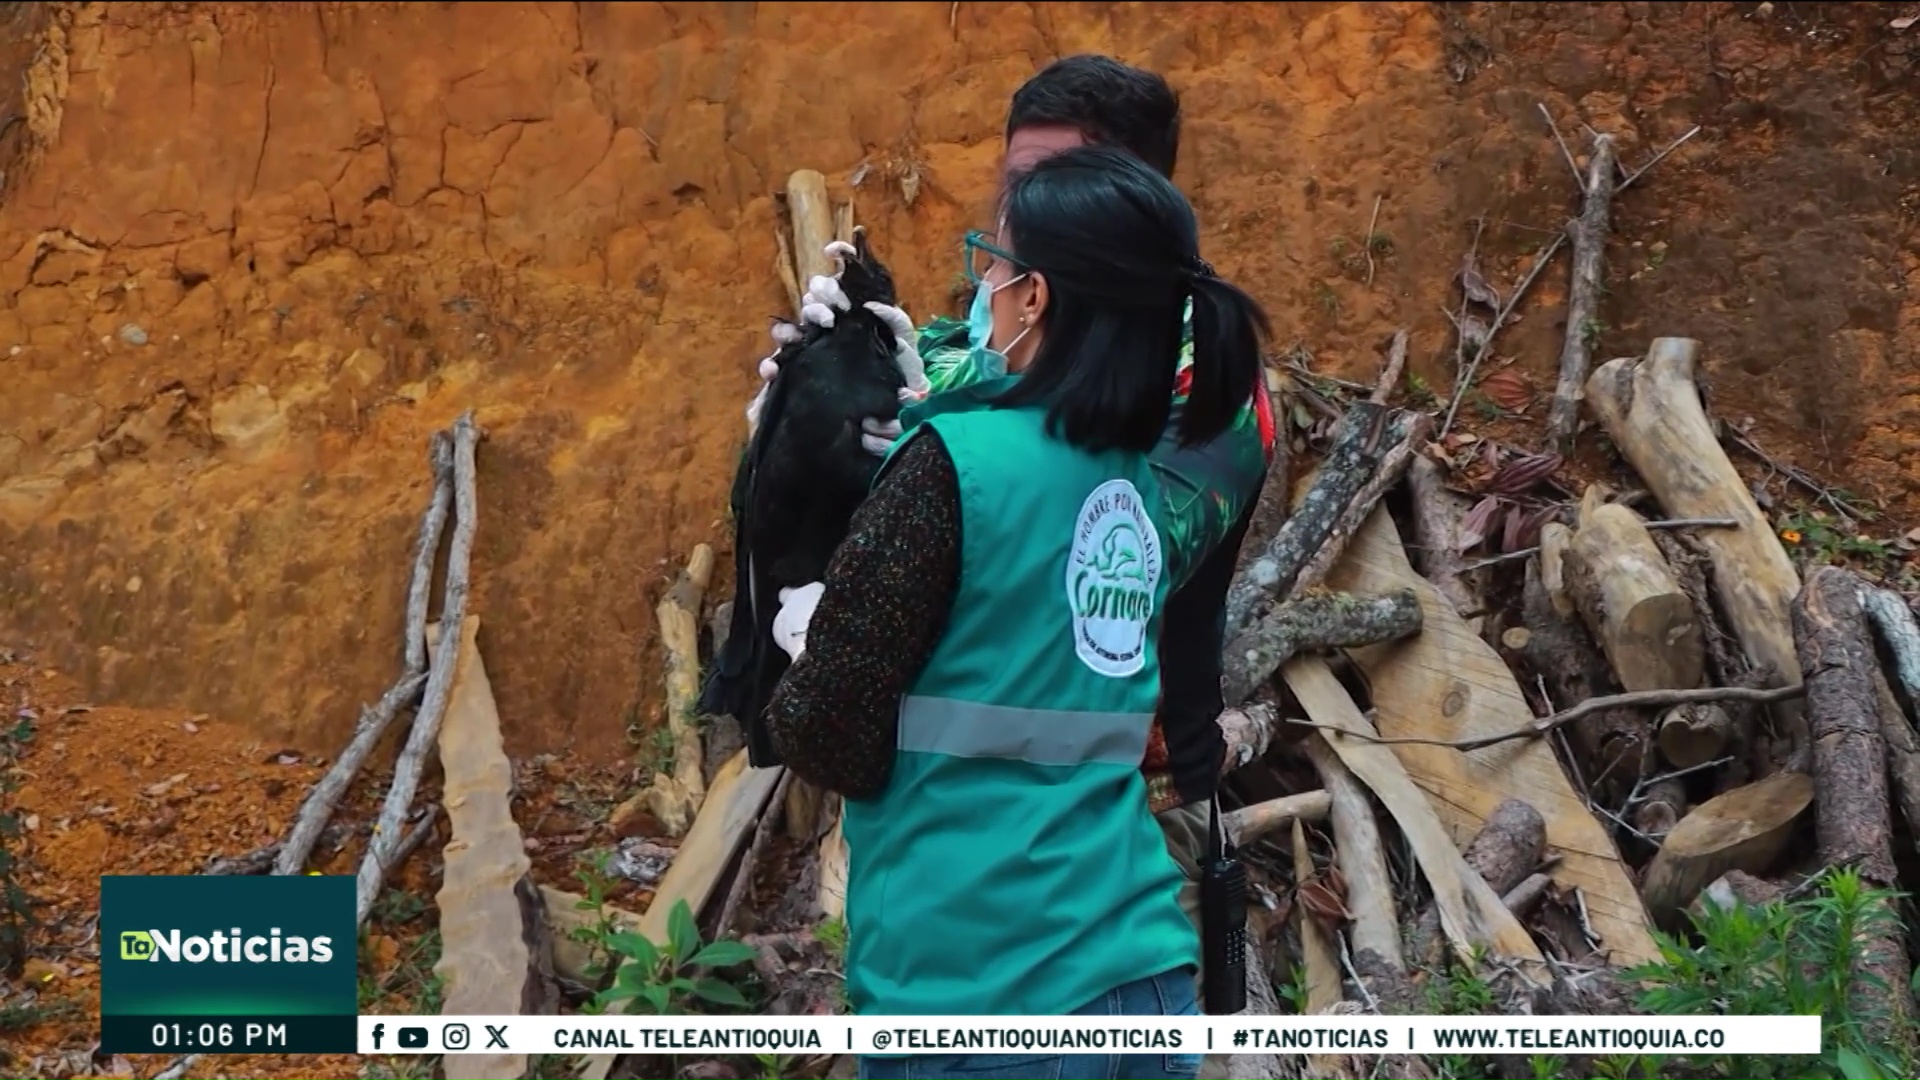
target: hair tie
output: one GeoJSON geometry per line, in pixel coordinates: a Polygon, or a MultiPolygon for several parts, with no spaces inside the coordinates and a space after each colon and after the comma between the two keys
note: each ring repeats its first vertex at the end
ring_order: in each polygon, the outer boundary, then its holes
{"type": "Polygon", "coordinates": [[[1212,265],[1202,258],[1196,255],[1188,260],[1187,269],[1188,275],[1193,278],[1213,278],[1217,276],[1212,265]]]}

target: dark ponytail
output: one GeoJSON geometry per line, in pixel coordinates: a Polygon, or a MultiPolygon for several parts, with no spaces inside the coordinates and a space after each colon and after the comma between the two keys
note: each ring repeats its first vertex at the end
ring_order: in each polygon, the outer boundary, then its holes
{"type": "Polygon", "coordinates": [[[1190,204],[1172,183],[1125,150],[1087,145],[1049,156],[1011,180],[1002,201],[1003,219],[1017,267],[1045,277],[1049,296],[1039,348],[1023,376],[994,402],[997,406],[1045,405],[1050,431],[1077,447],[1094,451],[1116,448],[1149,453],[1166,435],[1176,381],[1183,308],[1191,297],[1195,353],[1192,385],[1176,431],[1182,443],[1206,442],[1232,427],[1236,412],[1253,396],[1261,376],[1260,343],[1269,323],[1256,302],[1220,278],[1198,257],[1197,226],[1190,204]]]}
{"type": "Polygon", "coordinates": [[[1272,335],[1269,321],[1261,306],[1239,287],[1214,275],[1210,266],[1200,262],[1192,280],[1192,333],[1193,351],[1192,382],[1177,425],[1181,443],[1189,446],[1208,442],[1228,430],[1262,378],[1262,343],[1272,335]]]}

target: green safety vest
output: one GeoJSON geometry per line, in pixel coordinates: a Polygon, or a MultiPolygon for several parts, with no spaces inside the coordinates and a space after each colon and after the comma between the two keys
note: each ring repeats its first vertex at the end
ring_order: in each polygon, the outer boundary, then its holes
{"type": "Polygon", "coordinates": [[[931,398],[910,420],[936,429],[957,468],[962,528],[960,581],[944,636],[900,707],[897,757],[889,787],[874,800],[846,800],[842,827],[849,852],[847,980],[850,1004],[861,1015],[1064,1015],[1127,983],[1199,963],[1199,941],[1176,899],[1183,879],[1149,810],[1140,767],[1158,698],[1157,637],[1168,587],[1157,491],[1145,454],[1082,452],[1046,434],[1041,408],[989,409],[983,402],[1008,384],[998,381],[931,398]]]}

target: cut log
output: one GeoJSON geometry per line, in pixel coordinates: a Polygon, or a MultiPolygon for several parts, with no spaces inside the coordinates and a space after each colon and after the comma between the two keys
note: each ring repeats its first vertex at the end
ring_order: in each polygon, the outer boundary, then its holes
{"type": "Polygon", "coordinates": [[[1815,784],[1806,774],[1783,772],[1719,796],[1688,813],[1668,834],[1645,875],[1641,891],[1650,915],[1664,928],[1674,932],[1682,928],[1681,915],[1702,888],[1732,870],[1764,875],[1791,839],[1795,822],[1814,800],[1815,784]]]}
{"type": "Polygon", "coordinates": [[[1242,847],[1297,820],[1317,822],[1327,820],[1334,800],[1328,791],[1310,791],[1257,803],[1225,812],[1221,816],[1222,826],[1231,842],[1237,847],[1242,847]]]}
{"type": "MultiPolygon", "coordinates": [[[[1562,614],[1555,606],[1545,579],[1546,552],[1528,564],[1523,585],[1522,614],[1528,633],[1524,653],[1530,668],[1544,681],[1552,707],[1562,710],[1617,691],[1607,662],[1579,619],[1562,614]]],[[[1644,772],[1648,741],[1647,724],[1640,709],[1600,709],[1567,725],[1582,780],[1590,790],[1618,800],[1644,772]]]]}
{"type": "MultiPolygon", "coordinates": [[[[1856,575],[1830,565],[1813,570],[1793,607],[1793,624],[1807,686],[1807,711],[1812,741],[1812,776],[1817,792],[1816,841],[1819,858],[1827,865],[1853,864],[1867,887],[1890,890],[1899,887],[1892,854],[1892,820],[1887,772],[1887,747],[1880,733],[1880,699],[1874,676],[1878,670],[1860,597],[1864,585],[1856,575]]],[[[1855,975],[1871,974],[1881,980],[1878,989],[1867,979],[1857,978],[1852,982],[1853,1015],[1864,1019],[1869,1036],[1891,1041],[1911,1009],[1906,992],[1888,993],[1885,988],[1907,988],[1910,967],[1904,944],[1904,930],[1896,912],[1889,910],[1882,929],[1861,939],[1855,975]]]]}
{"type": "Polygon", "coordinates": [[[1884,588],[1864,588],[1861,593],[1861,604],[1873,627],[1877,638],[1892,658],[1891,671],[1897,687],[1905,698],[1907,707],[1920,709],[1920,622],[1902,597],[1884,588]]]}
{"type": "Polygon", "coordinates": [[[1568,592],[1625,690],[1690,689],[1700,686],[1704,673],[1704,650],[1690,599],[1679,585],[1642,520],[1631,510],[1618,504],[1599,505],[1591,488],[1581,507],[1579,526],[1565,554],[1564,574],[1568,592]]]}
{"type": "Polygon", "coordinates": [[[674,752],[671,774],[656,773],[649,784],[647,807],[669,837],[684,836],[705,797],[702,730],[698,717],[700,613],[715,561],[711,547],[700,543],[675,581],[657,603],[656,612],[662,646],[666,653],[666,718],[674,752]]]}
{"type": "Polygon", "coordinates": [[[1503,904],[1518,918],[1524,919],[1545,896],[1552,883],[1551,877],[1545,873],[1536,873],[1530,875],[1505,893],[1502,898],[1503,904]]]}
{"type": "Polygon", "coordinates": [[[1301,570],[1324,545],[1354,497],[1372,475],[1382,453],[1390,414],[1383,406],[1364,402],[1353,405],[1336,429],[1332,444],[1308,491],[1255,558],[1247,562],[1230,587],[1226,603],[1224,640],[1233,641],[1264,607],[1289,597],[1301,570]]]}
{"type": "Polygon", "coordinates": [[[1725,709],[1713,702],[1677,706],[1665,712],[1657,722],[1657,743],[1665,760],[1676,769],[1686,769],[1700,766],[1722,755],[1728,745],[1732,724],[1725,709]]]}
{"type": "Polygon", "coordinates": [[[1635,803],[1630,809],[1632,827],[1646,840],[1658,844],[1675,829],[1688,812],[1688,796],[1683,777],[1668,776],[1647,782],[1637,794],[1635,803]]]}
{"type": "Polygon", "coordinates": [[[1920,739],[1899,700],[1881,671],[1876,669],[1874,676],[1880,702],[1879,717],[1880,731],[1889,751],[1888,770],[1893,792],[1908,827],[1908,834],[1913,844],[1920,845],[1920,739]]]}
{"type": "Polygon", "coordinates": [[[816,170],[802,169],[791,173],[785,189],[793,236],[793,254],[798,282],[803,292],[813,276],[833,276],[838,268],[824,250],[826,245],[835,239],[834,209],[830,201],[824,176],[816,170]]]}
{"type": "MultiPolygon", "coordinates": [[[[1703,642],[1707,678],[1711,685],[1762,688],[1769,680],[1755,671],[1729,630],[1717,603],[1711,580],[1711,565],[1704,551],[1677,531],[1659,530],[1653,535],[1676,579],[1690,599],[1703,642]]],[[[1745,702],[1721,702],[1717,709],[1726,722],[1717,737],[1722,745],[1695,761],[1682,764],[1669,756],[1668,761],[1683,769],[1721,755],[1735,759],[1715,775],[1719,792],[1745,785],[1754,774],[1749,758],[1759,726],[1761,707],[1745,702]]],[[[1682,756],[1699,753],[1701,748],[1696,742],[1692,750],[1680,749],[1682,756]]],[[[1666,750],[1664,728],[1659,728],[1662,749],[1666,750]]]]}
{"type": "MultiPolygon", "coordinates": [[[[675,904],[685,900],[697,918],[745,841],[768,808],[771,794],[785,770],[780,767],[750,768],[744,749],[720,769],[694,822],[634,931],[659,945],[668,942],[668,921],[675,904]]],[[[605,1080],[617,1055],[595,1055],[587,1058],[581,1072],[582,1080],[605,1080]]]]}
{"type": "MultiPolygon", "coordinates": [[[[1462,854],[1467,867],[1480,876],[1495,894],[1506,894],[1532,874],[1541,863],[1546,843],[1546,822],[1534,807],[1519,799],[1508,799],[1495,808],[1486,823],[1462,854]]],[[[1428,906],[1415,921],[1412,935],[1420,965],[1433,970],[1446,970],[1440,913],[1436,906],[1428,906]]],[[[1505,904],[1510,912],[1514,905],[1505,904]]]]}
{"type": "MultiPolygon", "coordinates": [[[[1507,736],[1534,724],[1533,711],[1499,652],[1469,629],[1447,601],[1411,567],[1389,514],[1378,509],[1327,582],[1331,588],[1368,593],[1407,586],[1419,594],[1423,612],[1422,633],[1399,642],[1349,651],[1368,679],[1380,732],[1387,737],[1446,741],[1507,736]]],[[[1587,899],[1591,920],[1613,963],[1628,965],[1658,961],[1659,952],[1647,930],[1637,891],[1608,833],[1570,783],[1551,746],[1536,739],[1508,739],[1468,753],[1450,746],[1401,744],[1389,748],[1405,770],[1426,793],[1454,844],[1466,845],[1501,801],[1515,797],[1535,807],[1547,822],[1548,843],[1565,857],[1552,874],[1564,889],[1578,888],[1587,899]]]]}
{"type": "Polygon", "coordinates": [[[1464,543],[1464,519],[1471,508],[1470,501],[1447,488],[1441,466],[1422,453],[1410,463],[1407,478],[1411,496],[1413,545],[1410,552],[1416,567],[1454,607],[1477,636],[1481,633],[1483,617],[1475,613],[1484,610],[1485,570],[1466,571],[1461,552],[1472,545],[1464,543]]]}
{"type": "Polygon", "coordinates": [[[1557,384],[1547,419],[1547,443],[1554,452],[1569,455],[1580,418],[1580,408],[1591,365],[1591,351],[1599,330],[1599,302],[1604,289],[1605,250],[1611,229],[1611,203],[1615,189],[1616,152],[1610,135],[1596,133],[1584,180],[1581,215],[1566,224],[1572,250],[1566,334],[1560,358],[1557,384]]]}
{"type": "Polygon", "coordinates": [[[1369,598],[1342,593],[1307,596],[1282,603],[1261,617],[1227,647],[1223,658],[1222,697],[1228,704],[1239,704],[1250,698],[1281,664],[1297,654],[1331,648],[1367,645],[1396,640],[1419,632],[1422,610],[1414,592],[1404,589],[1369,598]]]}
{"type": "Polygon", "coordinates": [[[1346,882],[1346,902],[1353,919],[1349,934],[1356,965],[1365,957],[1395,973],[1404,972],[1406,965],[1401,950],[1399,926],[1385,851],[1369,794],[1318,732],[1303,742],[1304,751],[1321,778],[1329,798],[1338,867],[1346,882]]]}
{"type": "MultiPolygon", "coordinates": [[[[713,938],[717,940],[733,936],[735,922],[742,902],[751,888],[756,868],[773,832],[777,814],[773,808],[762,815],[733,879],[714,925],[713,938]]],[[[777,808],[783,805],[786,790],[795,778],[790,771],[784,771],[769,798],[770,807],[777,808]]]]}
{"type": "MultiPolygon", "coordinates": [[[[1398,823],[1433,891],[1443,931],[1459,956],[1470,956],[1476,946],[1485,946],[1493,955],[1520,962],[1518,970],[1530,981],[1545,979],[1541,955],[1527,932],[1501,904],[1499,894],[1466,863],[1423,793],[1412,781],[1391,747],[1363,740],[1329,735],[1326,740],[1343,762],[1376,795],[1398,823]]],[[[1322,660],[1302,657],[1294,659],[1283,669],[1284,677],[1310,718],[1321,725],[1370,737],[1376,732],[1322,660]]]]}
{"type": "MultiPolygon", "coordinates": [[[[538,903],[522,833],[511,813],[513,770],[503,748],[500,721],[476,640],[479,618],[467,615],[460,633],[453,685],[439,736],[439,754],[445,779],[442,799],[451,824],[451,838],[445,847],[442,883],[436,897],[443,948],[434,970],[445,990],[441,1012],[450,1015],[521,1015],[537,1008],[551,996],[539,958],[547,947],[542,937],[527,933],[544,921],[525,905],[538,903]]],[[[501,1052],[448,1055],[448,1073],[485,1080],[516,1080],[527,1071],[528,1055],[501,1052]]]]}
{"type": "MultiPolygon", "coordinates": [[[[1730,628],[1755,670],[1771,669],[1771,686],[1798,684],[1801,677],[1791,618],[1791,604],[1800,587],[1798,576],[1768,522],[1715,437],[1696,387],[1697,341],[1680,338],[1656,338],[1645,360],[1622,358],[1604,363],[1588,382],[1588,401],[1615,445],[1657,498],[1668,515],[1678,518],[1723,518],[1738,521],[1737,527],[1703,530],[1696,539],[1711,559],[1713,580],[1730,628]]],[[[1785,701],[1771,707],[1775,728],[1797,743],[1805,740],[1805,709],[1799,701],[1785,701]]]]}

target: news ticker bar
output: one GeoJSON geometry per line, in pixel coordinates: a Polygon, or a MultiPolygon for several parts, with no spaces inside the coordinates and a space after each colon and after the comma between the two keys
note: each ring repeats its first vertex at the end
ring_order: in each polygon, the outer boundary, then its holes
{"type": "Polygon", "coordinates": [[[1603,1017],[1314,1016],[1310,1017],[625,1017],[361,1015],[358,1030],[360,1054],[649,1052],[653,1053],[710,1053],[818,1052],[893,1055],[1053,1051],[1061,1053],[1311,1053],[1492,1055],[1576,1053],[1817,1055],[1822,1048],[1819,1016],[1603,1017]]]}

